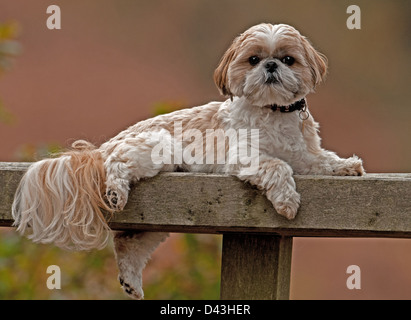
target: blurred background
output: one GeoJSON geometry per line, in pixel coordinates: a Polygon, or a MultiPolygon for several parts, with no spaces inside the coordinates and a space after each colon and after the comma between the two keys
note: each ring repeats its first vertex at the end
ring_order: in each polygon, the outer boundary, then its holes
{"type": "MultiPolygon", "coordinates": [[[[308,97],[311,112],[320,123],[323,146],[345,157],[355,154],[363,158],[366,172],[411,172],[410,122],[411,118],[410,64],[411,42],[411,2],[407,0],[305,1],[220,0],[204,1],[176,0],[171,1],[97,0],[46,1],[0,0],[0,161],[33,161],[66,147],[79,138],[99,144],[136,122],[162,112],[204,104],[212,100],[222,100],[212,80],[215,67],[234,37],[252,25],[262,22],[291,24],[308,37],[317,49],[327,55],[329,62],[328,80],[308,97]],[[61,7],[61,30],[50,30],[46,28],[47,8],[51,3],[61,7]],[[357,4],[361,10],[361,30],[347,30],[347,6],[357,4]]],[[[291,291],[291,299],[411,299],[411,241],[399,239],[322,239],[296,238],[294,242],[291,291]],[[346,267],[354,264],[361,268],[362,290],[348,290],[346,286],[346,267]]],[[[33,244],[17,236],[12,229],[0,228],[0,299],[126,299],[117,281],[117,271],[111,245],[104,250],[87,253],[65,252],[51,246],[33,244]],[[62,274],[62,290],[48,290],[46,286],[46,268],[52,264],[60,266],[62,274]]],[[[147,299],[217,299],[219,295],[221,236],[173,234],[155,253],[144,274],[144,286],[147,299]]]]}

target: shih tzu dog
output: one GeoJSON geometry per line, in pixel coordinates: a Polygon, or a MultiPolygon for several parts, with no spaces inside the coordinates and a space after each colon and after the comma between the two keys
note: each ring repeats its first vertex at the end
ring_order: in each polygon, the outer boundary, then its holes
{"type": "MultiPolygon", "coordinates": [[[[178,170],[232,174],[263,191],[278,213],[288,219],[292,219],[296,216],[300,200],[292,174],[337,175],[363,175],[364,171],[361,160],[355,156],[344,160],[334,153],[321,148],[317,124],[309,113],[306,98],[324,79],[327,71],[327,61],[325,56],[315,50],[308,40],[293,27],[283,24],[275,25],[264,23],[250,28],[236,38],[223,56],[214,74],[215,83],[227,100],[223,102],[211,102],[205,105],[177,111],[140,122],[122,132],[98,148],[84,141],[75,142],[72,149],[56,158],[43,160],[32,164],[22,179],[15,196],[12,211],[18,231],[26,234],[35,242],[52,243],[67,249],[84,250],[105,247],[110,231],[103,212],[121,211],[127,203],[130,184],[164,171],[178,170]],[[258,132],[257,147],[247,143],[244,148],[257,148],[254,158],[258,160],[252,170],[241,162],[209,161],[210,146],[205,146],[202,139],[195,147],[185,133],[193,129],[206,136],[209,130],[220,130],[234,133],[244,130],[251,136],[250,132],[258,132]],[[170,143],[181,140],[181,147],[200,150],[202,155],[189,162],[177,155],[174,148],[169,149],[169,156],[175,160],[168,163],[153,160],[153,151],[166,136],[170,143]]],[[[167,237],[166,233],[134,232],[116,232],[114,236],[115,253],[118,264],[120,282],[127,294],[139,300],[143,297],[141,273],[152,252],[167,237]]],[[[233,153],[225,146],[223,152],[227,158],[233,153]]]]}

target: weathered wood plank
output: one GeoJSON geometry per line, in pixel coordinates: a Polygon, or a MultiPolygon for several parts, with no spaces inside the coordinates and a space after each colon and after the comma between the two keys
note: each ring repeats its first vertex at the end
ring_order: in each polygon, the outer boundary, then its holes
{"type": "MultiPolygon", "coordinates": [[[[114,229],[137,229],[153,231],[208,233],[246,232],[257,233],[272,233],[291,236],[400,237],[411,238],[411,174],[368,174],[362,177],[302,176],[295,176],[297,189],[301,194],[301,207],[295,220],[289,221],[276,213],[271,204],[260,191],[234,177],[225,175],[193,173],[163,173],[155,177],[142,181],[133,187],[129,201],[124,211],[116,214],[110,221],[110,226],[114,229]]],[[[10,226],[12,222],[10,209],[16,187],[27,165],[19,163],[0,163],[0,226],[10,226]]]]}
{"type": "Polygon", "coordinates": [[[246,299],[263,300],[289,300],[289,295],[291,268],[292,246],[292,237],[287,237],[267,235],[239,234],[225,234],[223,238],[222,267],[221,274],[220,299],[224,300],[242,300],[246,299]]]}
{"type": "Polygon", "coordinates": [[[0,226],[10,226],[13,222],[11,215],[11,205],[13,201],[14,194],[20,180],[24,173],[27,169],[30,163],[18,162],[16,163],[0,162],[0,226]]]}

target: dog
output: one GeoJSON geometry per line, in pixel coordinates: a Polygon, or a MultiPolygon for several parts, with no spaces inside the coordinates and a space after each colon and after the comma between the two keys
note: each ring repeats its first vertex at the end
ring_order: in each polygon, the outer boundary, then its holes
{"type": "MultiPolygon", "coordinates": [[[[76,141],[70,150],[55,158],[42,160],[31,165],[23,177],[16,192],[12,208],[12,212],[18,232],[26,235],[35,242],[52,243],[66,249],[83,250],[100,249],[106,245],[110,232],[103,212],[120,212],[126,205],[131,184],[145,178],[152,177],[163,171],[182,171],[231,174],[263,191],[279,214],[290,220],[296,216],[300,201],[292,174],[335,175],[361,175],[365,173],[361,159],[354,155],[347,159],[340,158],[335,153],[322,149],[318,132],[319,127],[308,110],[307,96],[323,81],[327,73],[327,58],[313,48],[310,42],[290,25],[262,23],[251,27],[236,38],[224,54],[214,74],[214,80],[221,94],[228,98],[222,102],[211,102],[205,105],[176,111],[139,122],[125,130],[98,148],[86,141],[76,141]],[[247,138],[253,130],[258,132],[258,144],[254,147],[249,141],[244,145],[258,151],[254,157],[258,160],[252,169],[240,162],[221,163],[206,161],[207,153],[215,154],[219,150],[227,157],[232,154],[229,149],[215,150],[213,144],[204,147],[204,141],[194,144],[183,134],[191,129],[204,135],[210,130],[238,132],[246,129],[247,138]],[[202,152],[196,161],[177,161],[176,148],[168,149],[168,156],[174,157],[174,161],[167,163],[153,160],[153,150],[166,140],[171,144],[181,140],[181,148],[196,147],[202,152]]],[[[115,254],[119,270],[119,280],[125,292],[134,299],[143,299],[142,270],[153,251],[167,237],[167,233],[133,232],[116,232],[114,236],[115,254]]]]}

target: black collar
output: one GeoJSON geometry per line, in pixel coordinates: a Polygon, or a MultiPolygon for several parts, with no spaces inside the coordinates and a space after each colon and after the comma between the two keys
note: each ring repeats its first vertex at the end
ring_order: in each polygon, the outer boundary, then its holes
{"type": "Polygon", "coordinates": [[[269,105],[266,107],[270,107],[272,111],[276,111],[278,110],[283,113],[287,113],[297,111],[305,111],[306,106],[306,102],[305,98],[302,99],[290,105],[286,106],[279,106],[275,104],[273,105],[269,105]]]}

